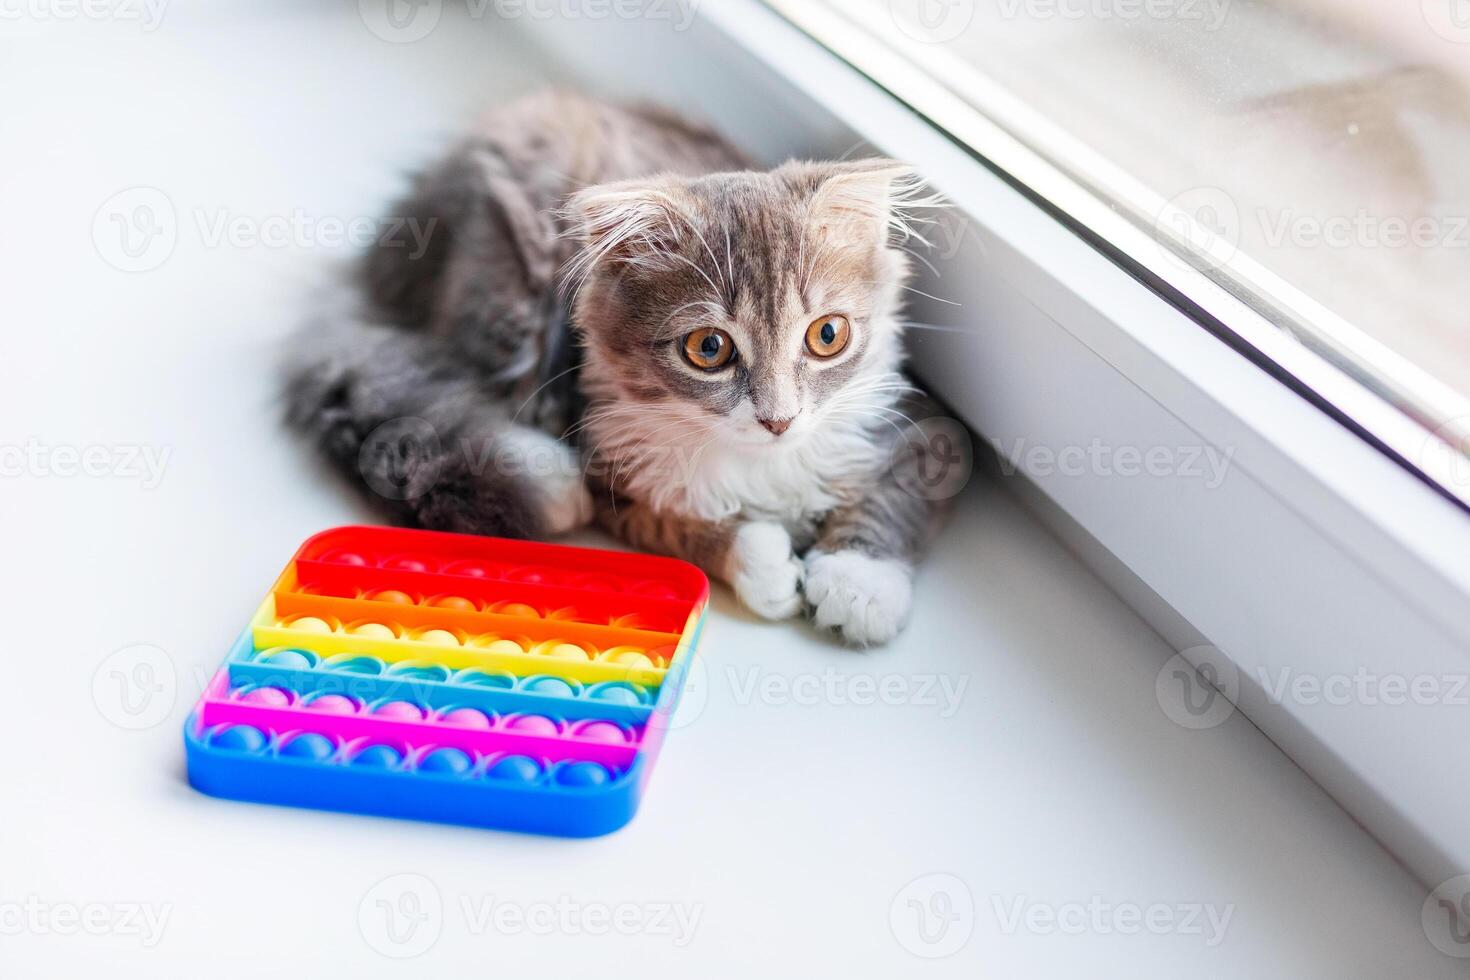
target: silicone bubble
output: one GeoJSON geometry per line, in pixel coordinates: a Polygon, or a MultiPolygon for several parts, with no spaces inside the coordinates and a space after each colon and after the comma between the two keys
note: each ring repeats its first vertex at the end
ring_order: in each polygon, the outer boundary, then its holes
{"type": "Polygon", "coordinates": [[[583,647],[569,643],[549,643],[544,645],[539,649],[542,654],[555,659],[573,661],[587,661],[592,657],[583,647]]]}
{"type": "Polygon", "coordinates": [[[489,564],[471,560],[454,562],[446,566],[443,571],[447,574],[483,579],[498,578],[496,566],[489,564]]]}
{"type": "Polygon", "coordinates": [[[340,598],[360,598],[360,590],[350,585],[334,584],[319,584],[310,586],[300,587],[296,590],[299,594],[340,598]]]}
{"type": "Polygon", "coordinates": [[[416,632],[412,638],[419,642],[443,646],[460,646],[460,640],[454,633],[443,629],[432,628],[416,632]]]}
{"type": "Polygon", "coordinates": [[[614,616],[609,621],[609,625],[615,627],[634,629],[643,628],[643,618],[636,614],[627,614],[629,615],[614,616]]]}
{"type": "Polygon", "coordinates": [[[553,610],[547,613],[545,618],[552,621],[578,621],[581,615],[575,607],[564,607],[553,610]]]}
{"type": "Polygon", "coordinates": [[[375,716],[403,721],[422,721],[426,713],[421,707],[408,701],[395,700],[383,703],[375,707],[372,712],[375,716]]]}
{"type": "Polygon", "coordinates": [[[672,645],[666,645],[648,651],[649,656],[658,667],[666,667],[672,660],[677,649],[672,645]]]}
{"type": "Polygon", "coordinates": [[[510,602],[496,605],[492,611],[501,615],[525,618],[540,618],[539,610],[527,604],[510,602]]]}
{"type": "Polygon", "coordinates": [[[555,779],[558,784],[570,787],[593,787],[605,784],[611,780],[611,775],[605,767],[594,762],[580,761],[566,762],[558,767],[555,773],[555,779]]]}
{"type": "Polygon", "coordinates": [[[389,665],[385,675],[412,680],[439,682],[447,682],[450,676],[449,669],[441,665],[419,661],[403,661],[389,665]]]}
{"type": "Polygon", "coordinates": [[[292,701],[292,696],[288,691],[275,687],[266,686],[251,689],[240,694],[239,698],[240,702],[272,707],[282,707],[289,706],[292,701]]]}
{"type": "Polygon", "coordinates": [[[506,674],[494,674],[479,668],[467,668],[455,674],[452,679],[452,683],[488,688],[503,689],[510,689],[514,684],[514,676],[506,674]]]}
{"type": "Polygon", "coordinates": [[[646,669],[655,667],[654,661],[639,649],[631,647],[615,647],[605,652],[599,659],[606,662],[632,668],[641,668],[646,669]]]}
{"type": "Polygon", "coordinates": [[[508,581],[531,584],[549,584],[555,580],[548,570],[540,567],[521,567],[513,570],[505,576],[508,581]]]}
{"type": "Polygon", "coordinates": [[[619,743],[627,741],[627,734],[619,725],[608,721],[594,720],[583,723],[573,731],[576,736],[590,740],[602,742],[619,743]]]}
{"type": "Polygon", "coordinates": [[[393,571],[410,572],[425,572],[430,571],[429,562],[413,556],[397,556],[386,559],[380,567],[393,571]]]}
{"type": "Polygon", "coordinates": [[[333,625],[318,617],[308,616],[301,616],[287,621],[284,625],[292,630],[323,634],[328,634],[334,632],[333,625]]]}
{"type": "Polygon", "coordinates": [[[326,563],[356,566],[365,566],[369,564],[368,559],[359,553],[339,549],[324,554],[320,560],[326,563]]]}
{"type": "Polygon", "coordinates": [[[384,662],[374,657],[349,655],[332,658],[323,662],[322,666],[330,671],[369,675],[376,675],[382,673],[384,666],[384,662]]]}
{"type": "Polygon", "coordinates": [[[554,736],[559,733],[560,727],[553,719],[540,715],[528,714],[513,717],[507,721],[506,728],[525,734],[543,736],[554,736]]]}
{"type": "Polygon", "coordinates": [[[578,579],[575,584],[579,588],[591,591],[606,592],[614,592],[619,590],[619,584],[613,579],[602,576],[585,576],[578,579]]]}
{"type": "Polygon", "coordinates": [[[385,602],[403,605],[415,605],[416,601],[414,597],[404,592],[396,590],[380,590],[368,594],[366,598],[372,601],[385,602]]]}
{"type": "Polygon", "coordinates": [[[608,682],[596,685],[589,690],[589,696],[596,699],[626,705],[637,705],[645,702],[641,687],[623,682],[608,682]]]}
{"type": "Polygon", "coordinates": [[[575,695],[574,687],[567,681],[559,677],[547,676],[535,676],[526,679],[523,683],[523,690],[547,696],[560,697],[571,697],[575,695]]]}
{"type": "Polygon", "coordinates": [[[291,738],[282,745],[279,751],[280,755],[294,758],[309,759],[315,761],[324,761],[330,758],[335,752],[336,747],[332,740],[320,734],[314,733],[302,733],[291,738]]]}
{"type": "Polygon", "coordinates": [[[432,598],[428,601],[429,606],[454,610],[473,612],[478,611],[478,605],[473,601],[462,596],[446,595],[432,598]]]}
{"type": "Polygon", "coordinates": [[[359,704],[350,697],[337,694],[323,694],[310,699],[303,703],[303,707],[307,710],[333,714],[353,714],[358,710],[359,704]]]}
{"type": "Polygon", "coordinates": [[[489,767],[486,774],[489,778],[514,782],[534,782],[541,774],[541,766],[537,761],[527,756],[511,755],[502,758],[489,767]]]}
{"type": "Polygon", "coordinates": [[[367,746],[355,754],[350,760],[352,764],[377,768],[394,768],[402,762],[402,754],[394,747],[382,744],[373,744],[367,746]]]}
{"type": "Polygon", "coordinates": [[[347,632],[352,635],[366,638],[390,640],[396,638],[396,634],[392,628],[382,623],[374,622],[364,622],[349,627],[347,632]]]}
{"type": "Polygon", "coordinates": [[[268,652],[262,656],[261,661],[279,667],[293,669],[309,669],[319,662],[314,655],[294,649],[280,649],[268,652]]]}
{"type": "Polygon", "coordinates": [[[631,591],[635,595],[667,599],[678,599],[678,593],[666,583],[654,580],[649,580],[636,584],[631,591]]]}
{"type": "Polygon", "coordinates": [[[418,763],[418,770],[424,772],[460,775],[468,773],[473,767],[473,760],[463,751],[453,748],[440,748],[429,752],[418,763]]]}
{"type": "Polygon", "coordinates": [[[526,654],[525,648],[515,641],[486,635],[474,637],[470,642],[471,646],[484,649],[486,653],[499,654],[526,654]]]}
{"type": "Polygon", "coordinates": [[[448,710],[441,715],[439,720],[446,724],[469,728],[488,729],[492,728],[492,720],[486,713],[474,708],[461,707],[448,710]]]}
{"type": "Polygon", "coordinates": [[[266,736],[261,730],[249,725],[230,725],[218,731],[211,736],[210,743],[213,747],[243,752],[257,752],[265,748],[268,740],[266,736]]]}

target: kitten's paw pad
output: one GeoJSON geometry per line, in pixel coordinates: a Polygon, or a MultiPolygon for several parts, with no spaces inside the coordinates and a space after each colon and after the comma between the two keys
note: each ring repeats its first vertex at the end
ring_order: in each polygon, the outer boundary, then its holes
{"type": "Polygon", "coordinates": [[[891,560],[874,558],[857,551],[841,551],[832,553],[811,553],[805,563],[805,593],[816,626],[837,630],[847,642],[857,645],[881,644],[893,639],[907,622],[912,603],[912,570],[905,564],[891,560]]]}
{"type": "Polygon", "coordinates": [[[753,522],[744,525],[736,532],[731,550],[728,579],[740,601],[754,613],[768,619],[784,619],[796,615],[802,607],[801,582],[803,565],[793,553],[791,539],[786,530],[778,524],[766,522],[753,522]]]}

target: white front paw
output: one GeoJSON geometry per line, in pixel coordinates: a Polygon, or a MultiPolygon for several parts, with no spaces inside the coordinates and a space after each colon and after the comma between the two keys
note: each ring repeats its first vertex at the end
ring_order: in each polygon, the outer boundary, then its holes
{"type": "Polygon", "coordinates": [[[802,564],[793,553],[790,535],[781,525],[768,522],[753,522],[742,525],[736,533],[731,547],[727,577],[741,603],[758,615],[768,619],[784,619],[794,615],[801,609],[802,599],[800,591],[802,564]]]}
{"type": "Polygon", "coordinates": [[[906,564],[892,560],[874,558],[857,551],[841,551],[833,553],[812,553],[807,556],[805,570],[805,592],[816,626],[837,630],[850,644],[865,645],[884,643],[896,636],[908,619],[912,598],[912,571],[906,564]]]}
{"type": "Polygon", "coordinates": [[[520,426],[514,426],[503,434],[498,451],[531,477],[535,490],[539,497],[545,533],[552,536],[561,535],[582,528],[591,522],[594,512],[593,500],[585,485],[583,468],[575,448],[541,431],[520,426]]]}

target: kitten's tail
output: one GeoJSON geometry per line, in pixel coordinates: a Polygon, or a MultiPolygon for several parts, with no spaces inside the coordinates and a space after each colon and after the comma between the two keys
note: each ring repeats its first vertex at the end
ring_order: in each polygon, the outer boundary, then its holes
{"type": "Polygon", "coordinates": [[[549,434],[514,421],[510,410],[494,401],[473,372],[437,338],[372,322],[346,305],[315,317],[289,346],[283,374],[287,422],[314,442],[332,465],[396,520],[433,529],[533,539],[570,530],[590,521],[592,509],[575,451],[549,434]]]}

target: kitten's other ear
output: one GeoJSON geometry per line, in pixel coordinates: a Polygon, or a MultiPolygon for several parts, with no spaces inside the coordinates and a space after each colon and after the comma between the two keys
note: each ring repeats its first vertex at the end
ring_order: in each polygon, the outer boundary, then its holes
{"type": "Polygon", "coordinates": [[[576,192],[568,200],[561,213],[582,246],[567,272],[573,282],[583,279],[593,267],[604,261],[638,263],[652,262],[675,250],[685,221],[672,180],[653,178],[596,185],[576,192]]]}
{"type": "Polygon", "coordinates": [[[916,226],[929,223],[915,212],[942,206],[942,198],[928,191],[912,166],[886,158],[872,158],[855,161],[789,164],[781,169],[792,168],[787,178],[795,188],[809,193],[809,220],[814,229],[828,241],[846,241],[857,244],[915,239],[929,245],[916,226]]]}

